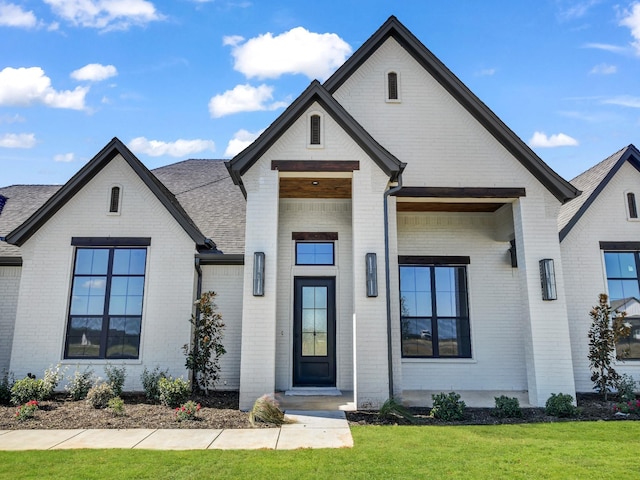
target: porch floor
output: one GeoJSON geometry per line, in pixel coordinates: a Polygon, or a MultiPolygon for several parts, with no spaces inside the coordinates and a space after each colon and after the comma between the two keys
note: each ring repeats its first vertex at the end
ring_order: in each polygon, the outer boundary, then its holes
{"type": "MultiPolygon", "coordinates": [[[[495,407],[495,397],[504,396],[518,398],[521,408],[527,408],[531,407],[528,396],[528,391],[486,390],[459,390],[455,392],[460,394],[461,398],[465,403],[467,407],[478,408],[491,408],[495,407]]],[[[442,390],[403,390],[401,397],[402,402],[405,406],[416,407],[432,407],[432,394],[437,394],[442,392],[442,390]]]]}
{"type": "Polygon", "coordinates": [[[279,402],[281,410],[302,410],[306,411],[315,410],[331,410],[354,411],[356,410],[352,391],[341,391],[341,395],[310,395],[306,393],[301,395],[285,395],[285,391],[275,392],[275,399],[279,402]]]}

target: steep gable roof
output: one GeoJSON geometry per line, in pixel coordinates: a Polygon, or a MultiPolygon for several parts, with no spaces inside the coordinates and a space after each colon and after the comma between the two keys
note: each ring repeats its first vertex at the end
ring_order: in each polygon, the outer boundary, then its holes
{"type": "Polygon", "coordinates": [[[560,234],[560,242],[566,237],[573,227],[592,204],[624,163],[628,161],[633,166],[640,171],[640,152],[632,143],[576,177],[570,182],[583,191],[581,196],[562,206],[559,214],[558,223],[560,234]]]}
{"type": "Polygon", "coordinates": [[[318,102],[324,109],[345,131],[376,163],[393,181],[404,168],[405,164],[401,162],[392,154],[377,142],[326,90],[318,81],[314,80],[309,86],[257,139],[248,147],[226,164],[235,183],[242,187],[241,177],[284,133],[314,102],[318,102]]]}
{"type": "Polygon", "coordinates": [[[20,246],[27,240],[112,160],[119,154],[124,159],[194,241],[198,247],[207,249],[215,248],[215,244],[209,239],[204,236],[174,196],[135,156],[119,139],[113,138],[103,149],[23,223],[6,236],[5,241],[11,244],[20,246]]]}
{"type": "Polygon", "coordinates": [[[539,181],[561,202],[565,203],[579,195],[579,191],[555,172],[539,157],[477,97],[429,50],[393,15],[323,84],[327,91],[333,95],[344,82],[389,38],[393,38],[479,122],[539,181]]]}

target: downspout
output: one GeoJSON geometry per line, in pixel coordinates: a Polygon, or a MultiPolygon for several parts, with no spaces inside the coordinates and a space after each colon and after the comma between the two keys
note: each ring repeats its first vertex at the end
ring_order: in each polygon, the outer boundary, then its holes
{"type": "MultiPolygon", "coordinates": [[[[196,255],[194,266],[197,274],[196,293],[196,302],[201,298],[202,290],[202,270],[200,264],[200,259],[196,255]]],[[[195,319],[195,324],[199,326],[200,320],[200,311],[198,303],[196,303],[195,319]]],[[[192,390],[195,394],[197,387],[194,376],[196,372],[192,371],[192,378],[191,380],[192,390]]],[[[198,347],[198,339],[194,329],[193,341],[194,347],[194,351],[197,351],[198,347]]]]}
{"type": "Polygon", "coordinates": [[[389,380],[389,399],[393,398],[394,394],[393,379],[393,365],[392,342],[391,306],[390,291],[389,242],[388,197],[397,192],[402,188],[402,173],[398,173],[397,185],[384,192],[383,200],[384,216],[384,231],[385,253],[385,274],[386,296],[387,331],[388,376],[389,380]]]}

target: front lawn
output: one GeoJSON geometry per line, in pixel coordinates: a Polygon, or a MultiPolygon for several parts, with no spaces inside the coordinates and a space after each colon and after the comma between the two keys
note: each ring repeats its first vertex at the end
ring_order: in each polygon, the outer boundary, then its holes
{"type": "Polygon", "coordinates": [[[612,478],[640,478],[640,462],[636,459],[640,448],[640,422],[572,422],[487,426],[447,426],[419,427],[397,426],[365,426],[352,428],[355,445],[354,449],[279,451],[190,451],[182,452],[115,450],[83,450],[0,452],[0,478],[21,479],[25,478],[90,479],[188,479],[207,478],[304,479],[449,478],[535,478],[612,478]]]}

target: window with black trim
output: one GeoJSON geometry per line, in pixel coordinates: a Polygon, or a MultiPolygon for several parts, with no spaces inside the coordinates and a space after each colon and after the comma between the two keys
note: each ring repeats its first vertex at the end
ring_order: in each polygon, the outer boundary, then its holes
{"type": "Polygon", "coordinates": [[[604,257],[610,305],[615,310],[628,312],[625,321],[631,325],[630,336],[620,339],[615,346],[618,352],[625,351],[628,355],[624,358],[640,360],[640,315],[636,314],[640,306],[640,278],[638,274],[640,263],[640,251],[604,251],[604,257]]]}
{"type": "Polygon", "coordinates": [[[296,265],[335,265],[334,248],[334,242],[296,242],[296,251],[295,255],[296,259],[296,265]]]}
{"type": "Polygon", "coordinates": [[[636,201],[635,194],[631,192],[626,193],[626,194],[628,213],[628,218],[631,219],[638,219],[638,213],[636,201]]]}
{"type": "Polygon", "coordinates": [[[466,266],[442,265],[424,265],[400,265],[401,334],[402,348],[402,356],[406,358],[471,358],[471,350],[466,271],[466,266]]]}
{"type": "Polygon", "coordinates": [[[389,72],[387,75],[387,100],[399,100],[398,83],[398,74],[395,72],[389,72]]]}
{"type": "Polygon", "coordinates": [[[120,187],[116,186],[113,186],[111,190],[109,209],[109,213],[117,213],[119,212],[120,202],[120,187]]]}
{"type": "Polygon", "coordinates": [[[94,358],[115,359],[125,359],[138,358],[140,341],[147,249],[143,248],[129,248],[107,247],[91,248],[77,247],[76,251],[64,357],[70,359],[94,358]]]}
{"type": "Polygon", "coordinates": [[[321,116],[317,114],[313,114],[309,117],[310,121],[310,132],[309,143],[312,145],[321,145],[321,116]]]}

